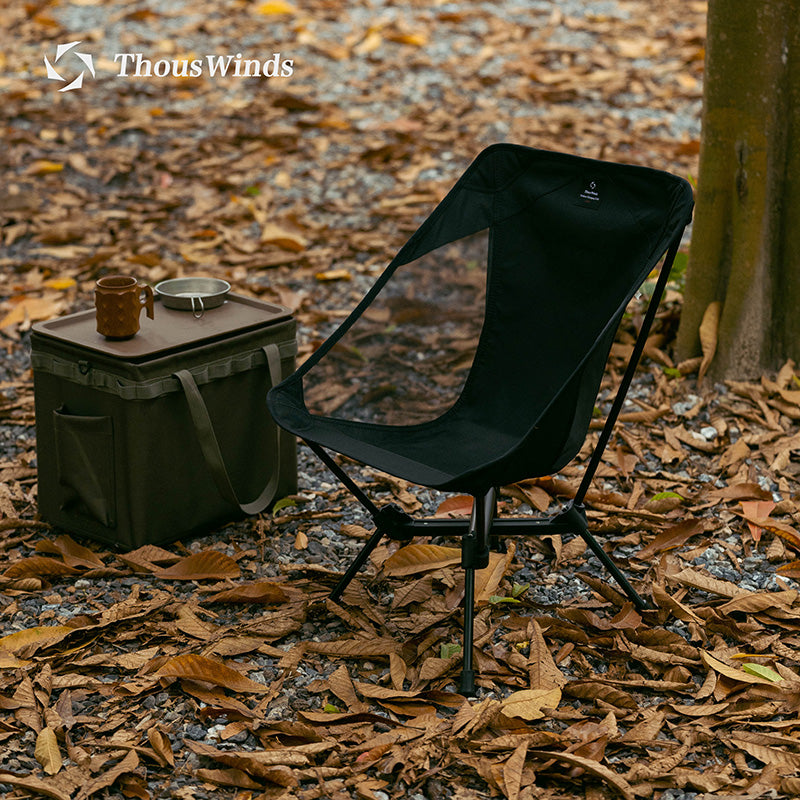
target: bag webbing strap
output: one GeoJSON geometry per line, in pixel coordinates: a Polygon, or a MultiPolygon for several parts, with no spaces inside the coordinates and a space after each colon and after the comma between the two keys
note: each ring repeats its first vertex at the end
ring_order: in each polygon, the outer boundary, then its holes
{"type": "MultiPolygon", "coordinates": [[[[274,440],[267,455],[269,474],[268,482],[258,497],[250,502],[241,503],[231,483],[208,411],[192,374],[189,370],[182,370],[173,374],[181,384],[186,397],[200,447],[213,478],[222,496],[248,515],[254,515],[262,511],[274,500],[279,479],[280,449],[278,426],[273,422],[274,430],[274,440]]],[[[279,348],[274,344],[268,344],[262,348],[265,354],[271,386],[277,385],[281,377],[279,348]]]]}

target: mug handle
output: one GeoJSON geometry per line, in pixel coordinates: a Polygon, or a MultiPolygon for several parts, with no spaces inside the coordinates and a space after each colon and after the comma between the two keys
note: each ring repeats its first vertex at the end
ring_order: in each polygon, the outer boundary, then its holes
{"type": "Polygon", "coordinates": [[[144,300],[140,300],[140,305],[146,307],[147,317],[154,320],[154,296],[152,287],[145,284],[139,284],[139,288],[144,292],[145,296],[144,300]]]}

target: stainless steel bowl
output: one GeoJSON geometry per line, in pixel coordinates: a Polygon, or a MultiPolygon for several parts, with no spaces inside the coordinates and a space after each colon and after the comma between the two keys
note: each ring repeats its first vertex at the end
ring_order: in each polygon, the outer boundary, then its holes
{"type": "Polygon", "coordinates": [[[221,305],[224,301],[231,288],[228,282],[220,279],[201,277],[186,277],[165,280],[155,285],[155,291],[159,295],[164,306],[180,310],[190,310],[198,319],[207,310],[221,305]]]}

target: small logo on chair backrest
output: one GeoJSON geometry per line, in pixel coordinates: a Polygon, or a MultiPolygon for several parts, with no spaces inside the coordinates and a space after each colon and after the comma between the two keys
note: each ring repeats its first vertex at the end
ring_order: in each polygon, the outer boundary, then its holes
{"type": "Polygon", "coordinates": [[[599,208],[601,200],[598,183],[595,179],[587,179],[584,184],[584,188],[580,193],[576,205],[588,208],[595,209],[599,208]]]}

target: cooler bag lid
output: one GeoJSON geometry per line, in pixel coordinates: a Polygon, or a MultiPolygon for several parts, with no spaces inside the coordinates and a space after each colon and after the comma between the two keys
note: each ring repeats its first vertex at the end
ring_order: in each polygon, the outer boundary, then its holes
{"type": "Polygon", "coordinates": [[[96,319],[94,309],[34,324],[33,331],[37,334],[129,362],[145,361],[177,349],[182,349],[276,323],[292,318],[290,310],[282,306],[243,296],[229,294],[219,307],[207,309],[199,319],[190,311],[173,309],[156,300],[154,319],[142,318],[139,332],[130,339],[120,340],[108,339],[96,331],[96,319]]]}

